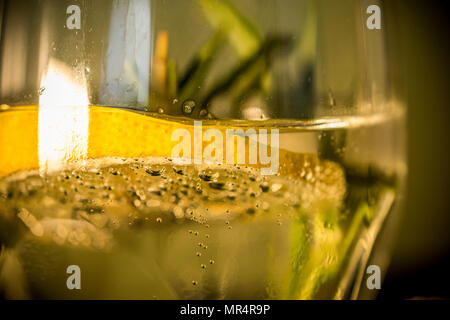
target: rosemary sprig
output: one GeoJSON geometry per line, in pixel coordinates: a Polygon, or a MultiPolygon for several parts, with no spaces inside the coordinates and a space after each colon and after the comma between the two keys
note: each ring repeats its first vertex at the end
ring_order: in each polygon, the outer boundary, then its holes
{"type": "Polygon", "coordinates": [[[261,46],[257,52],[245,60],[222,78],[217,81],[205,96],[201,103],[204,106],[208,106],[215,97],[225,92],[232,92],[232,96],[241,96],[247,91],[252,89],[257,81],[259,82],[264,74],[270,66],[274,53],[278,50],[288,48],[291,42],[290,38],[277,36],[269,37],[261,46]]]}
{"type": "Polygon", "coordinates": [[[248,19],[228,0],[199,0],[198,3],[210,24],[217,30],[222,30],[228,37],[231,43],[241,58],[246,58],[254,54],[259,48],[264,39],[254,24],[248,19]]]}
{"type": "Polygon", "coordinates": [[[204,82],[213,62],[217,56],[218,51],[221,49],[225,42],[225,38],[222,32],[219,31],[207,42],[190,64],[185,73],[180,80],[178,87],[180,101],[182,102],[187,99],[197,99],[199,94],[199,87],[201,87],[204,82]]]}
{"type": "Polygon", "coordinates": [[[272,81],[270,67],[275,52],[287,47],[291,42],[290,38],[279,36],[272,36],[264,39],[254,24],[243,15],[239,11],[229,0],[198,0],[198,4],[203,11],[206,18],[216,31],[210,39],[194,57],[181,77],[178,77],[175,63],[167,58],[168,36],[166,32],[162,32],[157,38],[157,54],[154,63],[154,82],[153,101],[159,105],[164,106],[170,114],[179,114],[183,109],[183,103],[189,100],[198,106],[188,114],[192,117],[199,116],[204,109],[218,96],[227,93],[233,103],[238,105],[254,93],[260,91],[269,95],[272,81]],[[239,60],[237,64],[229,73],[213,82],[210,88],[205,88],[205,82],[211,70],[213,63],[217,60],[220,51],[228,42],[237,53],[239,60]]]}

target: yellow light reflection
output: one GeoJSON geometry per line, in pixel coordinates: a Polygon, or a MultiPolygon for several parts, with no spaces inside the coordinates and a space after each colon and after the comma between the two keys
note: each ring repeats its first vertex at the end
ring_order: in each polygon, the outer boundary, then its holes
{"type": "Polygon", "coordinates": [[[69,160],[82,159],[86,158],[88,149],[89,115],[89,106],[86,82],[83,72],[78,72],[55,60],[50,62],[47,72],[41,83],[39,106],[38,133],[38,151],[40,169],[44,171],[50,171],[57,170],[69,160]]]}

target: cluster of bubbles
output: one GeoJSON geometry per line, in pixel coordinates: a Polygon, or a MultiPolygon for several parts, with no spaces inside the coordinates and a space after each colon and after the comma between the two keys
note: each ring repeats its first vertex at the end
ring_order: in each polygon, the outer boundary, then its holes
{"type": "MultiPolygon", "coordinates": [[[[194,256],[207,259],[197,262],[202,271],[215,264],[215,258],[208,254],[208,243],[219,229],[237,233],[233,227],[254,219],[265,219],[278,226],[298,215],[302,208],[302,198],[317,191],[308,180],[321,181],[317,176],[311,177],[308,168],[301,168],[299,174],[305,180],[276,176],[260,176],[259,170],[236,165],[175,165],[170,159],[157,158],[105,158],[74,163],[59,172],[44,174],[32,171],[0,180],[0,212],[2,216],[21,221],[21,228],[29,236],[60,244],[98,250],[113,250],[118,240],[114,235],[117,230],[127,230],[134,233],[144,230],[162,230],[179,225],[188,225],[187,237],[198,237],[193,252],[194,256]],[[199,227],[208,232],[203,234],[199,227]]],[[[198,280],[191,280],[194,286],[199,285],[198,280]]]]}

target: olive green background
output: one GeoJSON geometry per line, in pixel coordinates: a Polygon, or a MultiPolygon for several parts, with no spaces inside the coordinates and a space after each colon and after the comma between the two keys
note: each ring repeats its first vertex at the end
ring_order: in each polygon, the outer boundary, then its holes
{"type": "Polygon", "coordinates": [[[450,224],[449,147],[450,120],[449,113],[450,89],[449,91],[450,60],[449,47],[450,1],[398,0],[389,0],[384,2],[387,18],[394,19],[391,32],[391,44],[401,71],[402,84],[407,102],[408,112],[407,126],[408,130],[408,164],[409,168],[407,197],[404,213],[399,227],[397,240],[393,255],[393,259],[379,295],[379,299],[426,297],[443,297],[450,298],[450,239],[449,228],[450,224]]]}

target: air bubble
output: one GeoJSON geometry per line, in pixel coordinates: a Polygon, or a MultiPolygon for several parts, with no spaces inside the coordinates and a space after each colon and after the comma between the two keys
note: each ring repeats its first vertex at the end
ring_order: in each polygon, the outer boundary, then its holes
{"type": "Polygon", "coordinates": [[[164,171],[164,169],[160,170],[154,170],[148,169],[147,168],[146,173],[151,175],[152,176],[160,176],[164,171]]]}
{"type": "Polygon", "coordinates": [[[173,212],[176,218],[179,219],[183,218],[184,217],[183,210],[180,206],[175,206],[173,210],[173,212]]]}
{"type": "Polygon", "coordinates": [[[194,100],[187,100],[183,102],[182,106],[182,110],[184,114],[189,115],[194,111],[196,104],[194,100]]]}
{"type": "Polygon", "coordinates": [[[173,167],[173,171],[178,174],[181,175],[183,175],[183,169],[175,167],[173,167]]]}
{"type": "Polygon", "coordinates": [[[223,190],[225,185],[223,182],[210,182],[209,185],[212,189],[221,190],[223,190]]]}
{"type": "Polygon", "coordinates": [[[133,205],[136,207],[140,207],[142,203],[141,202],[141,201],[137,199],[133,201],[133,205]]]}
{"type": "Polygon", "coordinates": [[[261,187],[262,192],[266,192],[269,191],[269,186],[268,182],[264,182],[260,184],[260,189],[261,187]]]}

